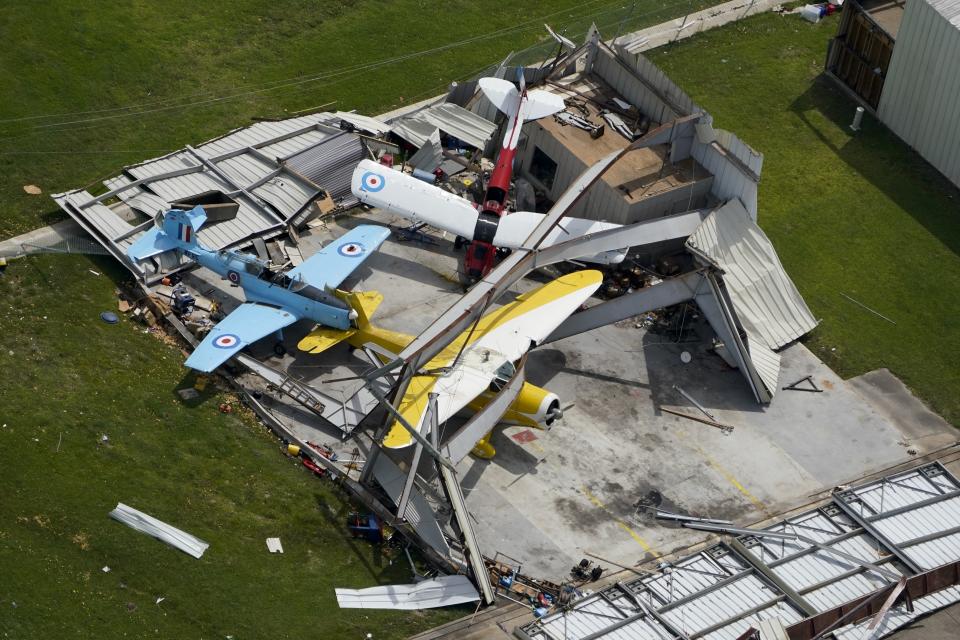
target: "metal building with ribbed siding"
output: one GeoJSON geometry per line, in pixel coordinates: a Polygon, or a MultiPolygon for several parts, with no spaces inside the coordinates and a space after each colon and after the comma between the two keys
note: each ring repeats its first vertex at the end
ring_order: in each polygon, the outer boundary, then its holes
{"type": "Polygon", "coordinates": [[[877,111],[880,119],[892,130],[956,185],[960,186],[960,0],[909,0],[904,13],[877,111]]]}
{"type": "Polygon", "coordinates": [[[886,125],[956,185],[960,187],[960,0],[846,0],[837,34],[830,42],[825,70],[876,115],[886,125]]]}

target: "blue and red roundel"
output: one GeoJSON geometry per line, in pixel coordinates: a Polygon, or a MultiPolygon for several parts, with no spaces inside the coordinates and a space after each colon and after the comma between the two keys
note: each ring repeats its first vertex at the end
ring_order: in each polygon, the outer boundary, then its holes
{"type": "Polygon", "coordinates": [[[239,337],[233,334],[228,334],[226,333],[219,336],[213,340],[213,346],[222,349],[230,349],[235,347],[240,341],[239,337]]]}
{"type": "Polygon", "coordinates": [[[363,244],[355,242],[350,242],[340,246],[337,250],[340,255],[353,258],[362,256],[366,251],[363,244]]]}
{"type": "Polygon", "coordinates": [[[383,189],[385,185],[385,180],[382,175],[367,171],[361,178],[361,189],[370,192],[377,192],[383,189]]]}
{"type": "Polygon", "coordinates": [[[240,282],[240,275],[237,271],[229,270],[227,276],[230,282],[237,284],[240,282]]]}

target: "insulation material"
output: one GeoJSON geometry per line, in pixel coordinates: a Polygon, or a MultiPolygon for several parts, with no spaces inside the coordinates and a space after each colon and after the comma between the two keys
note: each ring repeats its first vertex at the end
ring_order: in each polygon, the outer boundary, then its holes
{"type": "Polygon", "coordinates": [[[122,503],[118,503],[117,507],[110,513],[110,517],[136,530],[156,538],[194,557],[199,559],[210,545],[200,539],[122,503]]]}

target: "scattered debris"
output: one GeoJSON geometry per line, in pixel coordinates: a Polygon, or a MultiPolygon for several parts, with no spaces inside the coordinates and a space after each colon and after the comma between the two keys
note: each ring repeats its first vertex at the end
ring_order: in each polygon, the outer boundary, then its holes
{"type": "Polygon", "coordinates": [[[717,422],[716,418],[709,412],[696,400],[684,390],[677,385],[673,385],[673,389],[677,391],[685,398],[689,401],[700,411],[709,418],[712,422],[717,422]]]}
{"type": "Polygon", "coordinates": [[[159,604],[165,600],[165,597],[161,597],[163,596],[156,598],[155,604],[159,605],[159,604]]]}
{"type": "Polygon", "coordinates": [[[102,275],[98,272],[92,269],[88,269],[88,272],[95,276],[99,276],[102,275]]]}
{"type": "Polygon", "coordinates": [[[108,443],[109,441],[109,437],[107,434],[103,434],[101,437],[100,441],[103,443],[108,443]]]}
{"type": "Polygon", "coordinates": [[[278,553],[283,554],[283,550],[280,538],[276,537],[271,538],[266,538],[266,543],[269,553],[278,553]]]}
{"type": "Polygon", "coordinates": [[[720,429],[724,435],[728,435],[733,431],[734,427],[729,425],[706,419],[661,406],[660,410],[664,412],[708,425],[720,429]]]}
{"type": "Polygon", "coordinates": [[[380,586],[357,590],[336,588],[335,592],[339,606],[343,608],[414,610],[456,605],[479,600],[479,594],[465,574],[439,577],[414,584],[380,586]]]}
{"type": "Polygon", "coordinates": [[[538,439],[538,437],[532,430],[528,429],[524,429],[510,436],[513,440],[520,444],[526,444],[534,441],[538,439]]]}
{"type": "Polygon", "coordinates": [[[200,394],[195,388],[191,387],[190,388],[178,389],[177,393],[183,401],[190,401],[199,398],[200,394]]]}
{"type": "Polygon", "coordinates": [[[39,186],[31,184],[23,185],[23,189],[27,194],[34,195],[38,195],[42,194],[42,190],[39,186]]]}
{"type": "Polygon", "coordinates": [[[587,558],[582,558],[580,562],[572,567],[570,573],[576,579],[584,581],[595,581],[599,579],[603,573],[604,569],[587,558]]]}
{"type": "Polygon", "coordinates": [[[109,573],[111,570],[112,569],[108,566],[104,566],[102,569],[102,572],[107,573],[109,573]]]}
{"type": "Polygon", "coordinates": [[[681,522],[695,522],[715,524],[732,525],[732,521],[711,518],[690,516],[659,509],[654,509],[654,518],[664,520],[671,520],[681,522]]]}
{"type": "Polygon", "coordinates": [[[179,529],[173,527],[155,518],[119,502],[117,506],[109,515],[116,520],[136,530],[154,537],[199,559],[209,546],[209,544],[179,529]]]}
{"type": "Polygon", "coordinates": [[[804,391],[807,392],[822,393],[824,389],[820,389],[812,378],[812,375],[808,375],[792,383],[782,387],[782,390],[804,391]],[[798,386],[806,382],[809,383],[810,387],[798,386]]]}

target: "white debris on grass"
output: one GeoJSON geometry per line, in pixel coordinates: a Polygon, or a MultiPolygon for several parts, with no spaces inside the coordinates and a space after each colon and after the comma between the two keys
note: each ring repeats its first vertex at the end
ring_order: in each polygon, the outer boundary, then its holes
{"type": "Polygon", "coordinates": [[[274,553],[283,553],[283,550],[280,539],[277,537],[272,538],[266,538],[266,544],[269,552],[274,553]]]}
{"type": "Polygon", "coordinates": [[[466,576],[460,575],[440,577],[415,584],[387,585],[358,590],[348,589],[335,589],[338,604],[342,608],[413,610],[455,605],[479,600],[479,594],[466,576]]]}
{"type": "Polygon", "coordinates": [[[110,513],[111,517],[134,529],[152,536],[199,559],[209,546],[209,544],[181,530],[171,526],[155,518],[122,503],[118,503],[117,507],[110,513]]]}

